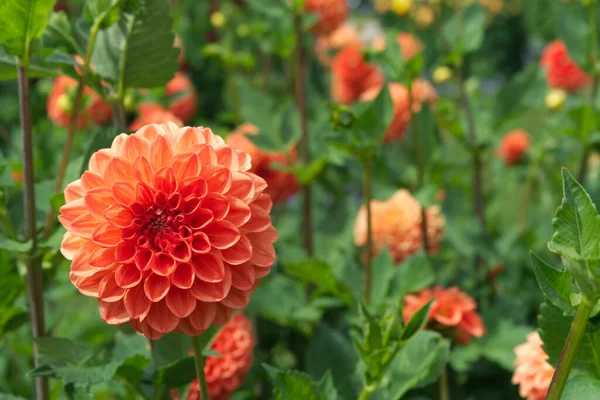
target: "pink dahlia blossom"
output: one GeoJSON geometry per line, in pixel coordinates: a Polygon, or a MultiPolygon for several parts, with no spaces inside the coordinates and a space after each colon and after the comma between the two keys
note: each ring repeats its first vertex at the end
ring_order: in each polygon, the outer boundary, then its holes
{"type": "Polygon", "coordinates": [[[131,135],[121,134],[114,139],[111,148],[99,150],[91,156],[88,170],[64,190],[66,203],[60,210],[59,220],[66,229],[60,252],[71,262],[70,279],[81,293],[98,299],[101,317],[109,324],[130,323],[133,328],[154,341],[172,330],[196,336],[213,324],[218,325],[228,321],[233,309],[245,308],[260,279],[267,274],[275,259],[274,242],[278,239],[269,214],[272,206],[270,196],[264,193],[266,181],[249,171],[252,162],[246,153],[228,146],[208,128],[179,127],[170,123],[166,125],[146,125],[131,135]]]}
{"type": "Polygon", "coordinates": [[[544,400],[550,385],[555,369],[547,362],[548,356],[542,347],[542,340],[537,332],[533,332],[528,334],[526,342],[517,346],[514,350],[516,357],[515,365],[516,367],[512,379],[513,384],[519,385],[519,395],[523,398],[529,400],[544,400]]]}

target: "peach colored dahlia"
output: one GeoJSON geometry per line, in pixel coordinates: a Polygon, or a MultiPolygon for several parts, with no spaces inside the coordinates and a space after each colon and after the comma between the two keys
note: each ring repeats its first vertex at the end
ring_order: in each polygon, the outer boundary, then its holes
{"type": "Polygon", "coordinates": [[[315,43],[315,52],[319,61],[326,66],[331,66],[332,58],[329,52],[332,51],[336,51],[348,45],[360,45],[361,41],[360,32],[351,23],[344,23],[328,35],[320,36],[317,39],[315,43]]]}
{"type": "Polygon", "coordinates": [[[133,328],[150,339],[157,339],[171,330],[197,336],[212,324],[219,325],[227,321],[233,310],[245,308],[260,279],[268,273],[275,259],[274,243],[278,237],[269,215],[272,205],[264,180],[250,171],[251,160],[249,154],[229,147],[208,128],[178,127],[171,123],[165,125],[146,125],[131,135],[121,134],[114,139],[111,148],[98,151],[91,156],[88,170],[64,190],[66,203],[60,210],[59,220],[66,229],[60,252],[71,262],[70,279],[81,293],[98,299],[101,317],[109,324],[130,323],[133,328]]]}
{"type": "Polygon", "coordinates": [[[316,24],[312,28],[312,32],[319,35],[328,34],[335,30],[337,28],[345,21],[348,11],[346,0],[305,0],[304,8],[308,11],[318,14],[319,18],[316,24]]]}
{"type": "Polygon", "coordinates": [[[129,127],[129,130],[136,131],[146,125],[153,123],[160,124],[164,124],[168,122],[172,122],[179,127],[183,126],[183,122],[170,111],[163,108],[160,104],[150,103],[143,103],[138,105],[137,109],[138,117],[133,121],[129,127]]]}
{"type": "Polygon", "coordinates": [[[511,165],[515,164],[523,158],[530,146],[530,137],[529,133],[521,129],[516,129],[505,134],[501,140],[499,147],[496,152],[497,156],[504,161],[505,165],[511,165]]]}
{"type": "Polygon", "coordinates": [[[569,92],[574,92],[584,87],[588,86],[591,81],[591,77],[581,69],[569,55],[566,45],[561,41],[556,40],[547,45],[542,54],[540,63],[546,70],[546,76],[548,85],[554,88],[558,88],[563,89],[569,92]]]}
{"type": "Polygon", "coordinates": [[[541,400],[545,399],[555,369],[547,362],[548,356],[542,347],[542,340],[537,332],[528,333],[526,342],[517,346],[514,350],[516,357],[515,364],[516,368],[513,374],[512,381],[513,384],[519,385],[519,395],[523,398],[529,400],[541,400]]]}
{"type": "MultiPolygon", "coordinates": [[[[379,253],[386,245],[390,254],[396,264],[400,264],[407,258],[423,249],[423,236],[421,212],[421,205],[406,189],[400,189],[391,198],[385,201],[372,200],[371,204],[372,216],[372,226],[374,253],[379,253]]],[[[439,206],[431,206],[426,209],[427,233],[428,237],[429,253],[435,253],[440,249],[444,228],[444,218],[441,213],[439,206]]],[[[354,227],[354,234],[355,244],[359,246],[366,244],[367,237],[366,208],[364,204],[359,210],[354,227]]]]}
{"type": "MultiPolygon", "coordinates": [[[[64,127],[68,127],[70,123],[74,99],[77,88],[78,81],[68,76],[60,76],[55,79],[47,100],[47,113],[51,121],[57,125],[64,127]]],[[[92,124],[100,125],[110,119],[112,114],[110,106],[96,93],[90,87],[85,87],[83,91],[82,102],[76,124],[77,128],[81,129],[92,124]]]]}
{"type": "Polygon", "coordinates": [[[446,288],[439,286],[425,289],[417,294],[406,295],[404,300],[403,317],[406,323],[415,313],[432,299],[434,299],[430,312],[429,317],[428,329],[440,330],[443,331],[448,328],[451,328],[454,337],[459,343],[468,344],[472,337],[482,337],[486,331],[480,316],[476,311],[477,305],[474,299],[469,296],[456,287],[446,288]]]}
{"type": "MultiPolygon", "coordinates": [[[[419,38],[412,34],[407,32],[400,32],[396,38],[396,40],[400,48],[403,60],[407,61],[411,59],[418,54],[423,50],[423,42],[419,38]]],[[[372,45],[373,48],[378,51],[384,51],[386,47],[386,39],[383,34],[375,39],[372,45]]]]}
{"type": "MultiPolygon", "coordinates": [[[[252,323],[243,315],[238,312],[219,332],[210,348],[218,353],[220,357],[212,356],[207,357],[204,369],[207,382],[208,393],[211,400],[228,400],[234,391],[241,385],[246,374],[253,364],[253,352],[255,344],[252,332],[252,323]]],[[[194,380],[190,388],[187,400],[200,400],[201,398],[198,380],[194,380]]]]}
{"type": "Polygon", "coordinates": [[[165,90],[167,97],[174,97],[168,108],[177,118],[184,122],[188,122],[192,120],[198,107],[197,93],[190,79],[183,72],[176,72],[174,78],[167,83],[165,90]]]}
{"type": "Polygon", "coordinates": [[[341,104],[351,104],[360,98],[365,91],[372,90],[380,91],[384,84],[384,77],[381,71],[373,64],[366,63],[363,56],[361,46],[352,44],[343,48],[334,58],[331,65],[332,77],[331,95],[334,100],[341,104]]]}

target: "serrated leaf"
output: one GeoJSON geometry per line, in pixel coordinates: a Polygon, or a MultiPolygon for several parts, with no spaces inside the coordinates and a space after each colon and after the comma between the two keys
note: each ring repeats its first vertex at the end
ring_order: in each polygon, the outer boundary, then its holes
{"type": "Polygon", "coordinates": [[[306,283],[311,283],[315,284],[319,294],[331,293],[337,296],[348,305],[352,305],[352,297],[349,288],[342,282],[336,279],[331,266],[324,262],[316,259],[306,259],[299,262],[283,265],[287,274],[306,283]]]}
{"type": "Polygon", "coordinates": [[[190,383],[196,376],[195,364],[194,357],[188,356],[184,358],[171,363],[157,370],[153,378],[153,382],[155,389],[155,399],[161,399],[163,394],[167,392],[170,389],[190,383]]]}
{"type": "Polygon", "coordinates": [[[411,318],[406,325],[401,335],[400,340],[403,341],[407,341],[410,339],[419,331],[424,327],[428,320],[429,314],[433,303],[433,299],[432,299],[417,311],[411,318]]]}
{"type": "Polygon", "coordinates": [[[569,376],[567,383],[561,396],[561,400],[572,400],[595,399],[600,398],[600,380],[595,375],[575,370],[573,370],[569,376]]]}
{"type": "Polygon", "coordinates": [[[550,250],[573,260],[595,260],[600,259],[600,217],[590,197],[583,187],[576,181],[565,167],[562,171],[563,181],[563,200],[557,211],[552,223],[554,234],[548,246],[550,250]]]}
{"type": "Polygon", "coordinates": [[[92,63],[101,77],[118,85],[125,89],[130,87],[141,88],[150,88],[162,86],[172,79],[178,67],[176,59],[179,50],[173,48],[174,36],[172,29],[173,21],[170,16],[168,0],[138,0],[137,6],[123,12],[118,22],[98,33],[96,46],[92,59],[92,63]]]}
{"type": "Polygon", "coordinates": [[[434,283],[435,275],[431,261],[427,255],[423,252],[419,252],[404,261],[401,267],[397,268],[397,272],[393,283],[392,290],[397,296],[402,297],[409,293],[413,293],[430,286],[434,283]]]}
{"type": "Polygon", "coordinates": [[[369,147],[375,144],[379,145],[382,141],[384,135],[393,119],[394,113],[394,105],[388,88],[386,84],[373,101],[360,103],[353,107],[356,117],[353,127],[361,136],[361,145],[369,147]]]}
{"type": "Polygon", "coordinates": [[[100,29],[105,29],[111,26],[120,19],[121,5],[126,1],[122,0],[90,0],[86,2],[85,14],[88,22],[93,23],[96,21],[101,20],[100,29]]]}
{"type": "Polygon", "coordinates": [[[169,333],[161,338],[152,342],[151,352],[154,363],[157,367],[162,367],[170,364],[184,358],[188,357],[192,348],[190,337],[182,334],[174,333],[169,333]]]}
{"type": "Polygon", "coordinates": [[[568,273],[557,270],[544,262],[535,253],[531,252],[530,255],[531,261],[536,278],[541,289],[544,294],[549,301],[556,306],[561,308],[563,311],[570,312],[574,310],[570,300],[572,278],[568,273]]]}
{"type": "Polygon", "coordinates": [[[325,374],[320,381],[314,381],[307,375],[301,372],[293,371],[285,372],[263,363],[263,365],[273,383],[273,394],[275,400],[294,400],[298,399],[307,400],[336,400],[338,396],[331,380],[330,374],[325,374]]]}
{"type": "Polygon", "coordinates": [[[93,355],[93,349],[92,349],[86,345],[74,342],[68,339],[51,337],[43,337],[34,339],[38,346],[40,353],[61,361],[73,364],[77,364],[93,355]]]}
{"type": "Polygon", "coordinates": [[[441,28],[446,39],[452,46],[454,51],[460,54],[466,54],[477,50],[483,44],[486,16],[484,10],[478,4],[474,4],[452,14],[452,16],[441,28]]]}
{"type": "Polygon", "coordinates": [[[70,54],[77,53],[80,47],[73,36],[72,28],[67,15],[64,11],[52,13],[50,17],[49,22],[43,34],[42,40],[46,48],[56,48],[61,47],[70,54]]]}
{"type": "Polygon", "coordinates": [[[21,57],[29,58],[30,44],[32,40],[40,37],[49,19],[55,0],[3,0],[0,4],[0,42],[8,54],[21,57]]]}

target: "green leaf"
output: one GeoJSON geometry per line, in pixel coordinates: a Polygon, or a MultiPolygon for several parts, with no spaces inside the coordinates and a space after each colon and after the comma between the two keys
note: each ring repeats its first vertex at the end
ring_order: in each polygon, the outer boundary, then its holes
{"type": "Polygon", "coordinates": [[[113,377],[119,367],[119,363],[111,362],[105,364],[96,366],[78,366],[74,365],[56,366],[43,365],[33,370],[32,375],[35,376],[49,376],[62,381],[66,383],[70,383],[86,385],[92,385],[104,382],[110,381],[113,377]]]}
{"type": "Polygon", "coordinates": [[[572,278],[568,273],[558,270],[552,267],[539,258],[535,253],[531,252],[530,255],[531,261],[536,278],[541,289],[544,294],[549,301],[556,306],[561,308],[564,312],[572,312],[574,309],[570,301],[572,278]]]}
{"type": "Polygon", "coordinates": [[[595,399],[600,398],[600,381],[594,375],[576,370],[573,370],[569,376],[568,380],[560,400],[572,400],[595,399]]]}
{"type": "Polygon", "coordinates": [[[348,287],[334,276],[332,267],[324,262],[316,259],[306,259],[296,263],[292,263],[284,265],[284,269],[287,274],[306,283],[311,283],[316,285],[317,294],[324,294],[329,293],[333,294],[344,301],[349,307],[352,303],[352,298],[351,293],[348,287]]]}
{"type": "Polygon", "coordinates": [[[178,360],[188,357],[192,348],[191,338],[183,334],[173,333],[169,333],[161,338],[152,342],[152,347],[151,351],[154,364],[158,367],[162,367],[170,364],[178,360]]]}
{"type": "MultiPolygon", "coordinates": [[[[590,41],[591,33],[591,27],[589,23],[590,10],[578,1],[569,3],[561,2],[553,2],[552,4],[556,17],[557,22],[556,27],[559,38],[564,42],[568,50],[570,57],[580,66],[589,72],[591,72],[593,68],[589,55],[592,54],[594,43],[590,41]]],[[[595,3],[592,7],[598,7],[595,3]]]]}
{"type": "Polygon", "coordinates": [[[365,146],[368,148],[375,145],[379,146],[382,141],[384,135],[393,119],[394,113],[394,105],[387,84],[373,101],[360,103],[352,108],[355,110],[356,118],[352,127],[360,134],[360,142],[356,145],[365,146]]]}
{"type": "Polygon", "coordinates": [[[550,250],[573,260],[600,260],[600,217],[590,197],[583,187],[576,181],[566,168],[562,168],[563,182],[563,200],[557,211],[552,223],[554,234],[548,246],[550,250]]]}
{"type": "Polygon", "coordinates": [[[451,18],[442,26],[442,31],[446,39],[451,45],[456,53],[461,54],[466,54],[477,50],[483,42],[485,30],[485,24],[486,16],[484,10],[476,3],[453,14],[451,18]]]}
{"type": "Polygon", "coordinates": [[[30,44],[32,40],[40,37],[49,19],[55,0],[3,0],[0,4],[0,42],[8,54],[29,59],[30,44]]]}
{"type": "Polygon", "coordinates": [[[49,200],[52,207],[55,213],[58,214],[61,207],[66,204],[66,203],[63,191],[59,193],[55,193],[51,196],[49,200]]]}
{"type": "Polygon", "coordinates": [[[294,371],[284,372],[266,364],[263,365],[273,383],[273,390],[274,400],[295,400],[299,399],[306,400],[335,400],[339,398],[332,382],[330,374],[325,374],[320,381],[314,381],[307,375],[301,372],[294,371]]]}
{"type": "Polygon", "coordinates": [[[190,383],[196,376],[194,357],[190,356],[185,357],[185,358],[178,360],[163,367],[156,371],[153,378],[153,382],[155,389],[155,399],[162,399],[164,394],[170,389],[190,383]]]}
{"type": "Polygon", "coordinates": [[[79,45],[76,41],[73,35],[73,31],[67,15],[64,11],[56,12],[51,14],[49,22],[43,34],[42,40],[45,47],[48,48],[56,48],[60,47],[70,54],[78,53],[80,50],[79,45]]]}
{"type": "MultiPolygon", "coordinates": [[[[17,79],[17,57],[7,54],[4,48],[0,45],[0,81],[9,81],[17,79]]],[[[34,55],[30,61],[28,77],[32,78],[45,77],[52,77],[58,75],[58,69],[46,64],[38,55],[34,55]]]]}
{"type": "Polygon", "coordinates": [[[165,85],[173,76],[178,67],[176,59],[179,50],[173,48],[174,36],[172,29],[173,22],[169,12],[169,5],[167,0],[138,0],[137,6],[124,11],[118,22],[98,33],[96,46],[92,59],[92,63],[101,77],[116,84],[124,91],[127,87],[144,88],[151,88],[165,85]]]}
{"type": "Polygon", "coordinates": [[[431,307],[433,303],[433,299],[432,299],[417,311],[411,318],[402,332],[400,339],[402,341],[407,341],[412,338],[415,334],[423,328],[427,322],[431,307]]]}
{"type": "Polygon", "coordinates": [[[420,331],[411,339],[406,344],[394,359],[387,374],[389,385],[381,390],[383,394],[383,398],[393,400],[400,399],[408,390],[423,387],[437,380],[449,358],[450,350],[450,342],[442,338],[440,334],[432,331],[420,331]]]}
{"type": "Polygon", "coordinates": [[[430,286],[435,282],[435,275],[431,261],[427,255],[423,252],[419,252],[404,261],[401,267],[397,268],[397,273],[394,279],[392,290],[397,296],[402,297],[409,293],[413,293],[430,286]]]}
{"type": "Polygon", "coordinates": [[[372,265],[373,270],[372,285],[371,302],[374,307],[377,307],[388,300],[392,300],[388,295],[391,286],[395,276],[398,271],[398,267],[394,263],[389,254],[387,248],[381,251],[373,260],[372,265]]]}
{"type": "Polygon", "coordinates": [[[0,249],[4,249],[13,252],[21,253],[25,253],[30,250],[32,245],[32,241],[30,240],[26,242],[21,242],[14,240],[8,238],[0,235],[0,249]]]}
{"type": "Polygon", "coordinates": [[[68,339],[49,337],[40,338],[34,339],[38,346],[40,353],[44,354],[58,360],[73,364],[77,364],[93,355],[93,349],[92,349],[86,345],[74,342],[68,339]]]}
{"type": "Polygon", "coordinates": [[[120,132],[113,128],[109,128],[94,135],[94,136],[88,147],[85,155],[82,162],[80,175],[88,169],[89,160],[94,153],[101,149],[110,148],[112,143],[114,139],[120,132]]]}
{"type": "Polygon", "coordinates": [[[111,26],[119,20],[121,16],[121,5],[126,1],[122,0],[91,0],[86,2],[85,15],[87,20],[92,24],[97,21],[101,20],[100,29],[105,29],[111,26]]]}

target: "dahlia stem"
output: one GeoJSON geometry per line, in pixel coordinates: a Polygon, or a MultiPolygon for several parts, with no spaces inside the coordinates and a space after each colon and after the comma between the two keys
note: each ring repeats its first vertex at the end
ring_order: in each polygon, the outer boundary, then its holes
{"type": "Polygon", "coordinates": [[[373,392],[377,389],[370,386],[364,386],[357,400],[368,400],[373,392]]]}
{"type": "MultiPolygon", "coordinates": [[[[90,62],[93,52],[97,36],[100,29],[100,24],[96,22],[91,29],[87,48],[76,91],[72,113],[68,128],[66,140],[63,149],[62,157],[54,187],[54,193],[62,192],[64,180],[69,161],[77,128],[77,122],[82,102],[85,83],[89,69],[90,62]]],[[[51,206],[47,215],[43,232],[43,238],[48,237],[52,231],[54,223],[54,210],[51,206]]]]}
{"type": "MultiPolygon", "coordinates": [[[[23,60],[19,59],[18,74],[18,84],[21,126],[23,157],[23,167],[25,226],[26,239],[31,241],[31,248],[28,253],[26,262],[27,276],[27,289],[30,308],[30,320],[33,339],[45,336],[45,324],[43,298],[43,274],[39,257],[36,256],[37,246],[37,240],[35,196],[34,186],[35,182],[34,170],[30,91],[28,75],[28,60],[26,56],[23,60]]],[[[45,400],[49,398],[48,377],[36,376],[35,380],[36,396],[37,400],[45,400]]],[[[40,364],[39,355],[39,348],[34,341],[33,346],[34,364],[37,368],[40,364]]]]}
{"type": "Polygon", "coordinates": [[[589,304],[586,298],[583,298],[578,308],[559,360],[548,391],[547,400],[560,400],[569,376],[573,362],[575,358],[585,331],[593,306],[593,304],[589,304]]]}
{"type": "Polygon", "coordinates": [[[447,366],[444,366],[444,367],[441,374],[439,384],[440,382],[440,400],[450,400],[449,390],[448,377],[447,366]]]}
{"type": "Polygon", "coordinates": [[[370,158],[365,158],[363,161],[364,177],[364,201],[367,213],[367,236],[366,249],[365,272],[365,303],[368,305],[371,299],[372,283],[372,270],[373,248],[372,215],[371,201],[372,199],[372,163],[370,158]]]}
{"type": "Polygon", "coordinates": [[[192,340],[194,351],[194,355],[197,377],[198,378],[201,396],[201,400],[209,400],[206,377],[204,370],[204,366],[203,345],[201,340],[201,336],[193,336],[192,340]]]}
{"type": "MultiPolygon", "coordinates": [[[[298,12],[294,16],[294,26],[296,42],[295,53],[295,93],[297,109],[299,114],[301,135],[300,144],[300,149],[303,165],[308,166],[310,162],[310,153],[308,127],[306,108],[305,83],[304,58],[302,42],[303,37],[302,26],[302,17],[298,12]]],[[[304,244],[306,252],[309,257],[313,255],[313,239],[312,216],[312,186],[308,183],[303,186],[304,195],[303,210],[304,240],[304,244]]]]}

